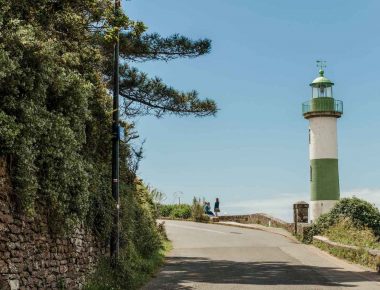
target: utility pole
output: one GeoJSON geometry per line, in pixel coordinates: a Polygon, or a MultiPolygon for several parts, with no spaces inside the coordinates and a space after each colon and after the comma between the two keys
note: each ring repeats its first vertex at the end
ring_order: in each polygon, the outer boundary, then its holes
{"type": "MultiPolygon", "coordinates": [[[[119,200],[119,145],[120,141],[119,114],[119,31],[117,31],[116,40],[114,46],[114,54],[113,91],[113,108],[112,139],[112,195],[114,199],[115,203],[115,209],[113,221],[113,225],[111,234],[110,245],[110,253],[111,259],[113,263],[118,261],[119,255],[119,241],[120,237],[119,216],[120,207],[119,200]]],[[[115,17],[117,17],[119,13],[120,5],[120,0],[114,0],[114,9],[115,17]]]]}

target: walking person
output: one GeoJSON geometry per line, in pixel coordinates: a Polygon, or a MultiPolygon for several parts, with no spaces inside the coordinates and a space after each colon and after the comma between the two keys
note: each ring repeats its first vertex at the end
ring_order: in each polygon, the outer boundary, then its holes
{"type": "Polygon", "coordinates": [[[214,210],[215,216],[218,216],[219,211],[220,213],[219,203],[220,205],[219,201],[219,197],[218,199],[217,197],[214,205],[214,210]]]}

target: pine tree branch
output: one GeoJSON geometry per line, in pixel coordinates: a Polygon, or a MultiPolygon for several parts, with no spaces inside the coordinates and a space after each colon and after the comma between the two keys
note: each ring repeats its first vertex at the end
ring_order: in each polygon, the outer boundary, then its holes
{"type": "Polygon", "coordinates": [[[184,36],[176,34],[168,37],[161,37],[158,33],[148,34],[143,34],[142,36],[138,37],[129,33],[125,33],[120,35],[120,47],[121,57],[128,61],[142,62],[150,60],[159,60],[168,61],[173,59],[186,57],[191,58],[197,57],[209,53],[211,49],[211,41],[207,39],[202,39],[194,41],[184,36]]]}
{"type": "Polygon", "coordinates": [[[214,101],[209,99],[199,100],[197,91],[185,92],[180,92],[165,84],[158,77],[151,79],[145,74],[140,72],[134,68],[130,69],[125,65],[121,71],[120,95],[124,98],[124,113],[128,116],[144,115],[153,114],[158,117],[168,114],[173,114],[181,116],[194,115],[199,117],[215,115],[218,109],[214,101]]]}

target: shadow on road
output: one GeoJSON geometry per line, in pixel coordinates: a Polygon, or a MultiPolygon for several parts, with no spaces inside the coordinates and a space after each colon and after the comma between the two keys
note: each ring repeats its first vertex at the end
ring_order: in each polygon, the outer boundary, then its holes
{"type": "MultiPolygon", "coordinates": [[[[156,279],[153,280],[145,289],[193,289],[190,283],[196,283],[250,285],[312,285],[336,287],[347,287],[351,288],[357,286],[350,283],[368,281],[366,274],[371,275],[374,273],[368,272],[363,272],[361,276],[356,272],[346,271],[339,268],[325,267],[314,267],[303,265],[294,265],[284,262],[238,262],[222,260],[210,260],[206,258],[196,257],[170,257],[156,279]]],[[[380,281],[380,279],[375,280],[380,281]]]]}

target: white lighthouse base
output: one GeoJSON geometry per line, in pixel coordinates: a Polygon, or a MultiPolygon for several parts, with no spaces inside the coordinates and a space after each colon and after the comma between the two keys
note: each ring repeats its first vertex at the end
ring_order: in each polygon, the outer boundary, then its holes
{"type": "Polygon", "coordinates": [[[318,218],[321,215],[329,212],[334,206],[338,201],[339,200],[320,200],[316,201],[310,201],[310,222],[315,222],[318,218]]]}

